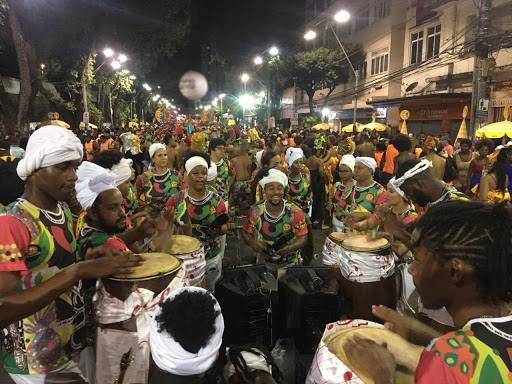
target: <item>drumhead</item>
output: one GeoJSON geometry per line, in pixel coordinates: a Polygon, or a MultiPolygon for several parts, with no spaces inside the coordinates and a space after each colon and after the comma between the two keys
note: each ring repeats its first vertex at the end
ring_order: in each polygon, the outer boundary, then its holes
{"type": "Polygon", "coordinates": [[[187,255],[196,252],[200,249],[202,245],[199,240],[193,237],[184,235],[176,235],[172,244],[169,251],[169,254],[177,256],[182,255],[187,255]]]}
{"type": "Polygon", "coordinates": [[[147,260],[141,265],[133,268],[131,274],[118,274],[108,277],[109,280],[116,281],[122,281],[131,282],[151,280],[160,277],[167,276],[176,272],[180,269],[183,262],[174,256],[163,253],[143,253],[142,256],[147,260]]]}
{"type": "Polygon", "coordinates": [[[348,237],[346,233],[340,232],[332,232],[328,237],[332,240],[338,243],[342,242],[343,241],[348,237]]]}
{"type": "Polygon", "coordinates": [[[342,246],[345,249],[351,251],[369,252],[378,251],[384,250],[390,246],[389,240],[383,238],[373,239],[368,238],[368,236],[364,235],[359,235],[350,237],[343,241],[342,246]]]}

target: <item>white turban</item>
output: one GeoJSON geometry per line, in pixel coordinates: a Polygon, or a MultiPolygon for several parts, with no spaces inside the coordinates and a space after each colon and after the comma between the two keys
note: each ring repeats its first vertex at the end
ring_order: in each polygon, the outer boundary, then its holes
{"type": "Polygon", "coordinates": [[[261,166],[262,156],[264,151],[262,150],[258,152],[257,152],[255,156],[256,161],[259,166],[261,166]]]}
{"type": "Polygon", "coordinates": [[[159,143],[155,143],[150,146],[149,151],[150,159],[152,159],[157,150],[162,149],[166,149],[166,146],[163,144],[159,143]]]}
{"type": "MultiPolygon", "coordinates": [[[[267,361],[261,352],[256,348],[251,348],[256,352],[246,351],[241,352],[242,357],[245,361],[249,372],[252,372],[256,370],[259,370],[267,372],[272,376],[272,367],[267,361]]],[[[233,374],[237,373],[232,361],[228,361],[224,369],[224,377],[227,383],[233,374]]]]}
{"type": "Polygon", "coordinates": [[[185,169],[188,175],[192,170],[192,169],[199,165],[203,166],[207,169],[209,169],[208,163],[206,161],[203,157],[199,156],[193,156],[185,162],[185,169]]]}
{"type": "Polygon", "coordinates": [[[116,186],[118,186],[130,180],[132,174],[130,164],[127,159],[122,158],[120,162],[111,167],[111,171],[115,176],[115,180],[116,186]]]}
{"type": "Polygon", "coordinates": [[[157,308],[151,322],[150,331],[150,338],[151,354],[156,365],[164,371],[180,376],[190,376],[200,374],[206,372],[213,364],[217,358],[217,354],[222,344],[222,339],[224,331],[224,320],[222,315],[220,306],[213,296],[204,289],[196,287],[184,287],[170,293],[163,304],[174,299],[178,295],[184,292],[200,292],[206,295],[210,295],[215,301],[214,309],[219,313],[215,321],[215,332],[207,342],[207,345],[203,347],[196,353],[191,353],[186,350],[168,333],[164,329],[159,333],[159,325],[156,320],[162,311],[161,305],[157,308]]]}
{"type": "Polygon", "coordinates": [[[361,163],[366,166],[372,170],[374,173],[377,165],[375,159],[374,159],[370,157],[357,157],[355,160],[356,164],[357,162],[361,163]]]}
{"type": "Polygon", "coordinates": [[[409,200],[408,199],[403,191],[400,187],[395,185],[396,177],[393,177],[389,182],[392,186],[395,191],[405,200],[409,200]]]}
{"type": "Polygon", "coordinates": [[[262,178],[259,182],[260,186],[264,188],[266,184],[273,182],[278,182],[284,186],[285,188],[288,184],[288,177],[282,172],[278,170],[274,169],[270,169],[267,176],[262,178]]]}
{"type": "Polygon", "coordinates": [[[49,125],[42,127],[35,131],[28,140],[25,157],[18,162],[17,169],[18,176],[25,181],[33,172],[39,169],[74,160],[81,160],[83,157],[83,146],[79,139],[70,131],[62,127],[49,125]]]}
{"type": "Polygon", "coordinates": [[[293,162],[301,158],[304,158],[304,154],[301,148],[291,147],[289,148],[288,148],[285,155],[285,159],[286,163],[290,166],[294,163],[293,162]]]}
{"type": "Polygon", "coordinates": [[[77,193],[77,199],[80,204],[84,210],[89,209],[93,205],[97,198],[101,193],[105,191],[117,189],[115,182],[115,175],[107,170],[103,169],[103,172],[97,173],[94,177],[90,178],[80,192],[77,193]]]}
{"type": "Polygon", "coordinates": [[[208,172],[207,181],[212,181],[217,179],[217,165],[214,163],[216,162],[211,161],[210,163],[210,167],[208,168],[208,172]]]}
{"type": "Polygon", "coordinates": [[[78,193],[86,187],[90,179],[99,174],[103,173],[107,171],[106,169],[94,163],[87,161],[81,163],[76,172],[78,178],[75,184],[75,189],[77,193],[78,193]]]}
{"type": "Polygon", "coordinates": [[[341,159],[339,165],[340,168],[342,166],[340,165],[345,165],[349,167],[352,172],[354,171],[355,161],[356,161],[354,156],[349,154],[345,154],[341,159]]]}
{"type": "Polygon", "coordinates": [[[394,179],[393,185],[396,190],[396,187],[400,187],[405,181],[418,174],[432,167],[432,162],[426,159],[423,159],[416,165],[412,168],[406,172],[405,171],[404,175],[399,178],[395,180],[394,179]]]}

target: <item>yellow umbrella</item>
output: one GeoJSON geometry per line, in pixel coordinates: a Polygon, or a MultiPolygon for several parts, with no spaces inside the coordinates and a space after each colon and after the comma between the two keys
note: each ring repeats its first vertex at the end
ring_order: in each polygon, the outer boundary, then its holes
{"type": "MultiPolygon", "coordinates": [[[[342,128],[342,132],[353,132],[353,123],[342,128]]],[[[362,130],[362,124],[356,122],[356,130],[359,132],[363,131],[362,130]]]]}
{"type": "MultiPolygon", "coordinates": [[[[99,128],[95,125],[91,123],[87,124],[90,125],[88,126],[94,129],[98,129],[99,128]]],[[[79,126],[80,129],[84,129],[85,127],[85,123],[83,122],[81,122],[79,126]]]]}
{"type": "Polygon", "coordinates": [[[468,135],[467,130],[465,119],[463,119],[458,134],[456,138],[456,140],[461,139],[468,139],[468,135]]]}
{"type": "Polygon", "coordinates": [[[372,115],[372,122],[367,124],[362,127],[361,131],[367,128],[371,130],[381,131],[385,131],[390,128],[384,124],[378,123],[375,121],[376,117],[374,112],[372,115]]]}
{"type": "Polygon", "coordinates": [[[53,125],[61,127],[68,129],[70,128],[70,125],[63,121],[59,120],[49,120],[39,124],[39,127],[47,126],[49,125],[53,125]]]}
{"type": "Polygon", "coordinates": [[[400,133],[404,134],[408,134],[406,122],[406,120],[403,120],[403,121],[402,125],[400,129],[400,133]]]}
{"type": "Polygon", "coordinates": [[[326,123],[321,123],[312,127],[312,130],[329,130],[334,128],[334,127],[326,123]]]}
{"type": "Polygon", "coordinates": [[[504,137],[502,136],[506,135],[512,138],[512,122],[506,120],[504,121],[490,124],[476,131],[476,136],[481,137],[485,135],[486,138],[491,138],[491,139],[504,137]]]}

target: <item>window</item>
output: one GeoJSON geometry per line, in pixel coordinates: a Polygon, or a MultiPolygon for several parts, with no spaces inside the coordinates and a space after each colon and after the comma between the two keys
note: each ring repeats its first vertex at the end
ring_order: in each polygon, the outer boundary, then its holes
{"type": "Polygon", "coordinates": [[[389,0],[375,0],[374,16],[375,20],[385,18],[389,16],[389,0]]]}
{"type": "Polygon", "coordinates": [[[439,55],[440,48],[441,30],[441,24],[436,26],[427,28],[427,58],[431,58],[439,55]]]}
{"type": "Polygon", "coordinates": [[[372,54],[373,58],[372,57],[371,71],[371,75],[381,74],[379,73],[387,72],[388,68],[388,53],[383,54],[379,54],[378,52],[372,54]]]}
{"type": "Polygon", "coordinates": [[[369,7],[366,7],[361,10],[356,16],[356,31],[364,28],[369,25],[369,7]]]}
{"type": "Polygon", "coordinates": [[[362,79],[362,78],[366,78],[367,74],[367,63],[365,60],[362,64],[361,62],[357,67],[357,70],[359,74],[359,78],[362,79]]]}
{"type": "Polygon", "coordinates": [[[423,49],[423,40],[424,34],[423,30],[418,32],[414,33],[411,34],[411,59],[410,63],[412,64],[416,64],[421,62],[422,61],[423,49]]]}

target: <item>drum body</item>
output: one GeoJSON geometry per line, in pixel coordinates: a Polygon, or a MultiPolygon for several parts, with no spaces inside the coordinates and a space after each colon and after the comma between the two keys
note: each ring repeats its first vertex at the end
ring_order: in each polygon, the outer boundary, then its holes
{"type": "Polygon", "coordinates": [[[340,232],[332,232],[326,239],[324,244],[323,253],[323,257],[322,261],[324,265],[329,267],[331,270],[331,272],[334,276],[340,283],[342,277],[339,265],[340,265],[340,260],[341,246],[343,242],[347,237],[347,234],[340,232]]]}
{"type": "Polygon", "coordinates": [[[182,235],[176,235],[168,253],[182,260],[187,270],[187,275],[189,286],[195,286],[205,288],[205,278],[206,262],[204,253],[204,249],[200,241],[193,237],[182,235]]]}
{"type": "Polygon", "coordinates": [[[395,309],[397,300],[396,283],[394,276],[394,256],[391,250],[390,243],[385,239],[372,240],[365,236],[360,235],[347,238],[342,244],[340,269],[343,276],[342,283],[343,290],[352,303],[352,310],[349,318],[379,321],[371,312],[372,305],[384,305],[395,309]]]}

